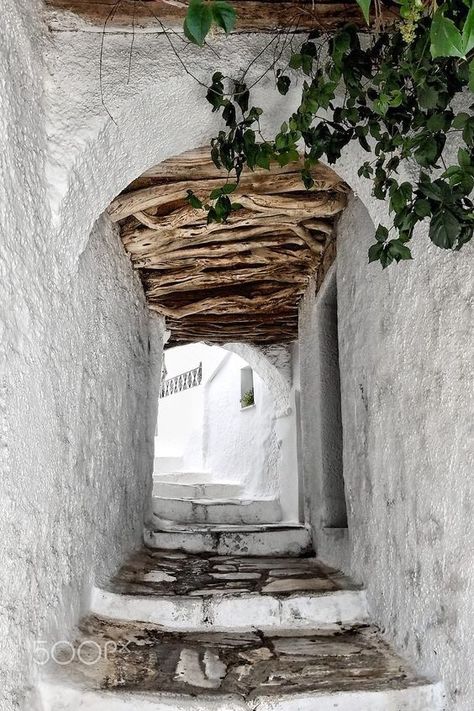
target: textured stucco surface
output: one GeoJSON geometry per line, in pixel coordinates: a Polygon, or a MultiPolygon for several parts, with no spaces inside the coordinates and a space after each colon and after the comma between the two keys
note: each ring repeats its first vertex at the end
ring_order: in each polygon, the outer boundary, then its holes
{"type": "Polygon", "coordinates": [[[301,433],[301,451],[305,496],[305,515],[312,525],[315,547],[320,558],[336,568],[348,570],[350,566],[345,495],[343,481],[341,410],[337,315],[336,264],[330,270],[318,294],[316,294],[315,284],[311,282],[300,307],[298,355],[298,366],[294,368],[299,374],[301,433]]]}
{"type": "MultiPolygon", "coordinates": [[[[46,57],[48,70],[47,89],[49,156],[47,166],[54,220],[65,220],[73,228],[79,222],[91,225],[96,215],[104,211],[113,198],[134,179],[152,166],[169,157],[206,144],[221,125],[205,100],[206,90],[186,73],[170,49],[168,41],[162,34],[137,33],[133,45],[130,77],[128,71],[132,35],[125,33],[108,33],[104,41],[102,69],[100,73],[101,32],[66,31],[51,33],[48,38],[46,57]],[[102,98],[113,119],[107,114],[102,98]]],[[[236,35],[225,39],[216,39],[215,47],[220,57],[219,63],[225,73],[238,72],[268,41],[267,36],[236,35]]],[[[273,132],[287,116],[288,109],[296,102],[298,90],[290,92],[283,106],[274,91],[271,79],[267,76],[261,84],[258,101],[267,111],[264,126],[273,132]]],[[[206,83],[209,78],[209,65],[217,60],[213,53],[188,46],[183,55],[197,78],[206,83]]],[[[248,79],[259,76],[273,59],[271,47],[253,67],[248,79]]]]}
{"type": "MultiPolygon", "coordinates": [[[[141,293],[117,242],[104,222],[89,241],[90,229],[112,198],[136,176],[164,158],[204,143],[216,130],[215,121],[193,80],[184,75],[161,37],[137,36],[129,83],[127,79],[130,36],[115,34],[107,37],[103,78],[105,99],[117,123],[112,122],[102,106],[99,87],[100,33],[68,32],[47,36],[47,121],[42,119],[42,75],[35,2],[0,0],[3,34],[0,46],[0,167],[9,180],[0,182],[2,251],[0,257],[1,491],[3,510],[0,527],[5,562],[0,571],[2,649],[0,653],[2,709],[34,708],[33,701],[24,702],[32,643],[44,631],[66,630],[80,608],[82,595],[98,568],[113,567],[138,536],[139,492],[147,457],[125,452],[150,427],[144,422],[147,370],[147,330],[141,293]],[[105,487],[104,471],[116,486],[105,487]]],[[[352,542],[352,569],[366,583],[373,613],[390,638],[426,672],[445,681],[454,711],[471,711],[474,705],[472,614],[474,610],[472,486],[469,421],[472,374],[470,360],[472,247],[452,255],[433,248],[421,234],[413,263],[393,267],[383,274],[366,264],[366,249],[374,225],[356,200],[341,221],[338,262],[339,319],[345,470],[352,542]]],[[[366,205],[373,220],[387,218],[384,206],[370,198],[368,186],[355,176],[360,157],[348,150],[336,167],[366,205]]],[[[229,73],[245,63],[263,40],[241,36],[226,42],[221,62],[229,73]]],[[[257,103],[269,111],[272,129],[280,124],[295,98],[291,92],[283,104],[269,87],[264,81],[257,103]]],[[[201,54],[196,67],[205,78],[207,57],[201,54]]]]}
{"type": "Polygon", "coordinates": [[[240,401],[241,395],[241,368],[247,367],[247,362],[234,353],[224,360],[220,369],[206,385],[204,414],[205,456],[206,466],[218,480],[243,483],[243,499],[255,496],[279,496],[279,482],[280,466],[279,445],[275,430],[275,405],[269,389],[257,373],[253,374],[255,405],[242,410],[240,401]]]}
{"type": "Polygon", "coordinates": [[[471,627],[474,608],[474,534],[472,460],[472,246],[459,253],[444,253],[430,245],[421,233],[415,248],[415,261],[384,272],[367,265],[365,254],[374,230],[367,210],[354,198],[339,225],[338,252],[338,295],[345,475],[352,545],[352,570],[367,586],[371,610],[400,650],[407,653],[423,671],[446,682],[450,709],[469,711],[474,707],[474,679],[472,673],[474,638],[471,627]]]}
{"type": "Polygon", "coordinates": [[[150,410],[147,400],[149,381],[149,323],[143,293],[115,232],[102,219],[90,235],[51,223],[44,168],[47,147],[42,92],[42,31],[34,2],[0,0],[2,35],[0,43],[0,208],[0,458],[1,541],[0,594],[0,706],[3,711],[37,708],[30,688],[38,668],[33,663],[34,644],[40,640],[53,641],[67,634],[78,616],[94,581],[114,570],[126,552],[138,544],[151,465],[150,410]],[[72,260],[75,271],[67,272],[72,260]],[[69,250],[66,268],[65,244],[69,250]]]}

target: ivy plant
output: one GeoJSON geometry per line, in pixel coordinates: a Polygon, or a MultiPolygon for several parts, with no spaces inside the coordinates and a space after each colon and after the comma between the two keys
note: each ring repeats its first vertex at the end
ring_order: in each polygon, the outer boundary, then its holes
{"type": "MultiPolygon", "coordinates": [[[[412,258],[410,244],[416,224],[427,219],[430,239],[440,248],[458,250],[473,237],[474,221],[472,194],[474,187],[474,103],[466,111],[456,112],[455,96],[465,91],[474,92],[474,4],[469,0],[446,0],[437,4],[431,0],[400,0],[400,18],[395,27],[373,30],[363,45],[355,26],[347,26],[332,34],[316,29],[308,34],[286,61],[282,53],[272,65],[275,77],[275,90],[284,98],[295,80],[303,79],[299,107],[284,122],[275,136],[264,137],[261,126],[262,109],[252,103],[246,76],[230,77],[215,70],[207,89],[207,99],[214,112],[221,114],[226,126],[211,142],[211,154],[214,165],[227,171],[227,181],[203,203],[192,191],[188,191],[188,201],[194,208],[206,210],[208,222],[225,222],[240,205],[231,199],[244,167],[269,169],[273,161],[282,166],[300,159],[300,149],[305,153],[301,179],[307,191],[313,187],[311,170],[321,158],[333,165],[349,143],[357,141],[368,156],[359,167],[359,175],[371,181],[374,199],[388,201],[392,221],[390,225],[378,225],[368,261],[379,261],[384,269],[391,263],[412,258]],[[444,148],[451,133],[457,136],[460,146],[455,160],[445,163],[444,148]],[[403,181],[399,173],[402,163],[411,160],[417,168],[412,179],[403,181]]],[[[228,32],[234,28],[236,16],[232,5],[220,0],[191,0],[185,22],[185,32],[189,40],[202,46],[213,23],[228,32]]],[[[357,0],[368,23],[378,19],[371,0],[357,0]]]]}

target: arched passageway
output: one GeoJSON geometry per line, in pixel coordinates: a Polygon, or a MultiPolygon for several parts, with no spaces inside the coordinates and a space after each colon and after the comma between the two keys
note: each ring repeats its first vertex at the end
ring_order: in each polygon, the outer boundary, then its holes
{"type": "MultiPolygon", "coordinates": [[[[183,10],[160,0],[53,0],[35,3],[0,0],[5,29],[0,49],[0,73],[6,101],[0,102],[0,117],[4,135],[1,225],[2,361],[2,513],[0,531],[5,550],[0,586],[2,592],[0,625],[7,641],[0,653],[5,709],[75,709],[171,707],[205,704],[226,708],[289,707],[273,680],[287,681],[288,658],[299,657],[303,686],[309,708],[334,700],[307,683],[321,640],[307,635],[316,625],[367,622],[363,592],[298,554],[311,552],[304,526],[271,531],[211,533],[193,542],[147,531],[147,542],[173,554],[146,547],[111,582],[110,576],[142,539],[145,490],[150,479],[164,317],[150,317],[143,289],[104,210],[131,182],[166,159],[209,142],[217,125],[194,81],[170,53],[166,37],[150,28],[134,33],[132,71],[127,75],[134,16],[156,5],[170,13],[183,10]],[[108,660],[107,677],[68,684],[70,665],[61,678],[43,684],[41,701],[29,695],[42,669],[35,664],[37,642],[78,638],[74,626],[86,607],[94,612],[80,626],[89,640],[96,631],[99,645],[131,632],[131,657],[108,660]],[[120,23],[104,35],[101,27],[77,18],[81,8],[107,14],[113,5],[120,23]],[[269,669],[273,699],[246,683],[238,675],[250,668],[269,669]],[[105,46],[102,78],[98,69],[102,41],[105,46]],[[221,660],[222,630],[229,647],[221,660]],[[293,636],[281,640],[280,632],[291,627],[293,636]],[[273,656],[276,649],[285,662],[279,667],[273,656]],[[247,554],[272,554],[263,561],[247,554]]],[[[470,664],[474,654],[470,629],[473,546],[469,439],[470,263],[464,254],[432,250],[423,224],[414,242],[414,260],[382,274],[366,263],[375,224],[388,217],[388,204],[370,199],[371,183],[358,177],[357,168],[368,156],[354,144],[339,160],[335,170],[361,198],[350,195],[338,226],[337,289],[339,318],[344,469],[353,570],[367,587],[374,617],[430,678],[444,678],[450,707],[464,711],[473,707],[474,685],[470,664]]],[[[323,634],[323,678],[333,669],[349,671],[342,702],[356,708],[375,703],[433,709],[444,706],[440,689],[413,675],[384,648],[344,627],[338,630],[336,650],[348,640],[347,654],[328,657],[328,629],[323,634]],[[374,660],[370,680],[350,678],[350,661],[374,660]],[[371,692],[350,685],[368,682],[371,692]]],[[[315,276],[300,307],[298,343],[290,339],[291,370],[273,371],[272,382],[282,393],[280,413],[301,408],[301,423],[317,423],[317,364],[314,334],[322,292],[315,276]]],[[[319,468],[318,432],[310,428],[296,434],[302,456],[307,518],[311,523],[318,552],[324,551],[318,513],[319,494],[308,486],[319,468]]],[[[244,57],[266,45],[269,36],[243,33],[215,40],[228,74],[237,74],[244,57]]],[[[300,88],[294,83],[283,101],[275,101],[271,83],[263,83],[256,98],[268,118],[264,131],[272,136],[296,106],[300,88]]],[[[312,11],[349,19],[355,4],[312,3],[312,11]]],[[[204,79],[209,73],[203,51],[191,55],[204,79]]],[[[269,340],[257,347],[272,359],[269,340]]],[[[263,3],[272,18],[279,3],[263,3]]],[[[326,535],[338,536],[342,528],[326,528],[326,535]]],[[[283,416],[276,423],[284,430],[290,421],[283,416]]],[[[400,165],[400,181],[411,178],[400,165]]],[[[252,67],[256,76],[264,69],[258,62],[252,67]]],[[[292,491],[281,494],[285,505],[292,491]]]]}
{"type": "MultiPolygon", "coordinates": [[[[311,282],[318,291],[335,256],[335,220],[347,203],[348,187],[335,172],[321,164],[314,169],[314,188],[309,192],[302,190],[299,171],[302,166],[293,164],[268,172],[261,169],[244,172],[232,199],[241,206],[225,223],[206,225],[206,213],[191,206],[186,199],[189,190],[204,202],[207,195],[221,184],[223,178],[204,147],[163,161],[136,179],[113,201],[108,211],[112,220],[119,225],[121,239],[141,279],[150,309],[164,316],[169,334],[166,348],[201,342],[223,346],[246,357],[275,399],[266,417],[272,425],[268,433],[262,432],[259,463],[250,475],[245,466],[240,473],[241,482],[240,514],[242,521],[248,519],[248,497],[254,497],[256,514],[251,522],[305,524],[302,432],[299,408],[299,394],[293,382],[294,345],[298,339],[298,313],[300,301],[311,282]]],[[[330,377],[331,359],[337,358],[337,312],[333,307],[326,329],[333,342],[326,354],[327,366],[323,379],[330,377]]],[[[160,454],[155,461],[161,460],[160,474],[172,477],[184,467],[173,453],[160,454]]],[[[167,489],[163,476],[155,482],[154,521],[168,528],[162,509],[169,503],[159,495],[159,482],[167,489]]],[[[158,429],[158,451],[173,439],[167,416],[161,415],[162,440],[158,429]]],[[[197,497],[185,504],[194,507],[198,517],[211,523],[208,507],[197,497]]],[[[212,473],[220,480],[231,479],[237,463],[229,459],[226,471],[212,473]]],[[[342,461],[338,461],[341,498],[340,506],[344,509],[344,488],[342,482],[342,461]]],[[[203,479],[207,478],[205,456],[201,454],[200,467],[203,479]]],[[[232,521],[235,508],[221,510],[232,521]]],[[[317,478],[328,474],[319,470],[311,474],[317,478]]],[[[170,401],[164,401],[163,410],[168,413],[170,401]]],[[[231,420],[230,411],[218,414],[231,420]]],[[[183,400],[192,396],[188,393],[178,396],[183,400]]],[[[221,436],[222,456],[226,444],[221,436]]],[[[239,442],[239,426],[234,433],[239,442]]],[[[334,390],[339,392],[338,378],[334,390]]],[[[332,371],[337,375],[337,362],[332,371]]]]}

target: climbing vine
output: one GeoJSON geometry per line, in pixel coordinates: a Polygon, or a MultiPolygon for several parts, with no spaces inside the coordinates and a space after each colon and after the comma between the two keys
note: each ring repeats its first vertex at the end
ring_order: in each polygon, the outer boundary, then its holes
{"type": "MultiPolygon", "coordinates": [[[[456,112],[455,97],[463,91],[474,91],[474,3],[469,0],[401,0],[396,27],[380,28],[380,0],[372,8],[372,0],[357,0],[368,23],[376,19],[373,31],[362,40],[355,27],[349,25],[331,35],[315,28],[289,55],[282,50],[272,64],[276,90],[284,98],[297,78],[303,78],[300,104],[282,125],[274,137],[263,136],[261,122],[263,110],[251,102],[252,86],[248,84],[245,71],[240,77],[230,77],[216,70],[208,86],[207,99],[214,112],[221,114],[226,126],[211,142],[211,154],[214,165],[227,171],[227,181],[203,202],[190,190],[187,200],[194,208],[206,210],[208,222],[225,222],[240,205],[231,200],[244,167],[269,169],[273,160],[282,166],[299,159],[301,148],[304,152],[304,166],[300,175],[307,191],[314,187],[310,171],[322,157],[331,165],[338,160],[344,147],[355,140],[367,154],[367,159],[359,167],[359,175],[371,181],[374,199],[388,200],[393,224],[377,226],[375,243],[369,248],[369,261],[379,261],[384,269],[393,262],[412,258],[409,245],[417,223],[428,219],[430,240],[440,248],[458,250],[471,239],[474,227],[473,203],[470,197],[474,187],[474,103],[466,111],[456,112]],[[460,141],[456,160],[446,164],[443,150],[452,133],[460,141]],[[401,181],[398,170],[407,159],[416,166],[413,179],[401,181]]],[[[185,34],[190,41],[202,47],[213,24],[230,33],[236,24],[235,8],[223,0],[191,0],[184,25],[185,34]]]]}

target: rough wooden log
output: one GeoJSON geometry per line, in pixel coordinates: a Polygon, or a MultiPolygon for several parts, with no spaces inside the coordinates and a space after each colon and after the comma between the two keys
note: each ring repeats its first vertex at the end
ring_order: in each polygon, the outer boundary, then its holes
{"type": "Polygon", "coordinates": [[[281,284],[307,284],[309,280],[309,275],[292,270],[283,270],[279,268],[268,268],[266,269],[259,269],[257,274],[255,269],[225,270],[214,272],[207,272],[200,275],[184,275],[179,279],[166,280],[162,277],[158,277],[155,283],[150,283],[147,288],[147,296],[152,299],[169,294],[173,295],[183,291],[192,292],[198,289],[209,289],[216,286],[241,285],[247,283],[253,284],[268,281],[277,282],[281,284]]]}
{"type": "MultiPolygon", "coordinates": [[[[233,0],[238,16],[237,31],[273,32],[279,28],[295,28],[302,31],[316,28],[331,31],[350,23],[356,24],[361,30],[367,30],[367,25],[357,4],[352,1],[341,3],[319,1],[315,3],[308,1],[285,2],[266,0],[233,0]]],[[[61,0],[46,0],[47,7],[57,10],[63,10],[73,13],[96,27],[103,27],[106,22],[109,29],[117,28],[136,31],[153,27],[160,31],[160,25],[157,18],[168,27],[175,29],[181,29],[187,6],[187,1],[144,0],[138,3],[133,0],[61,0]]],[[[386,23],[392,22],[395,15],[393,8],[382,6],[382,16],[386,23]]],[[[54,29],[61,29],[61,19],[54,18],[54,29]]]]}
{"type": "Polygon", "coordinates": [[[256,297],[252,296],[248,297],[239,295],[222,297],[215,297],[203,299],[187,305],[171,308],[155,301],[150,301],[151,308],[165,315],[178,319],[202,312],[206,312],[210,314],[230,313],[237,314],[247,313],[250,310],[257,310],[261,313],[272,313],[276,304],[284,304],[286,300],[292,298],[294,291],[291,289],[282,289],[278,294],[279,297],[270,302],[267,297],[256,297]]]}
{"type": "Polygon", "coordinates": [[[155,269],[167,273],[192,269],[194,273],[198,274],[207,269],[216,269],[233,268],[237,266],[250,265],[255,268],[269,264],[282,265],[296,263],[307,270],[311,270],[319,264],[320,256],[303,249],[296,251],[286,250],[282,248],[275,249],[267,248],[257,249],[248,252],[240,252],[237,257],[226,255],[209,258],[202,258],[174,256],[170,258],[168,254],[157,256],[152,254],[142,257],[132,257],[133,264],[136,269],[155,269]]]}
{"type": "Polygon", "coordinates": [[[294,168],[276,168],[275,174],[261,171],[245,175],[236,198],[244,207],[231,215],[227,224],[204,224],[205,213],[190,207],[185,201],[185,189],[191,189],[204,197],[212,188],[222,184],[222,179],[210,163],[207,148],[168,160],[160,175],[160,166],[155,167],[115,200],[110,209],[113,219],[119,222],[122,240],[135,268],[139,269],[148,302],[151,308],[166,316],[172,335],[170,343],[194,342],[201,340],[224,343],[231,340],[244,340],[259,343],[274,343],[295,340],[298,328],[298,304],[311,276],[316,273],[318,285],[334,256],[334,219],[346,205],[348,188],[332,170],[323,166],[317,168],[318,189],[310,192],[301,190],[300,176],[294,168]]]}
{"type": "MultiPolygon", "coordinates": [[[[190,180],[177,183],[160,184],[123,194],[112,202],[109,209],[109,214],[112,221],[117,222],[133,214],[141,213],[147,209],[159,207],[185,199],[187,190],[193,190],[200,199],[207,199],[212,189],[221,188],[225,181],[224,177],[216,179],[200,180],[190,180]]],[[[274,176],[270,173],[260,174],[245,173],[233,195],[237,197],[245,195],[250,191],[254,195],[271,193],[273,196],[280,193],[305,192],[299,173],[293,173],[274,176]]],[[[343,193],[347,192],[345,185],[336,175],[334,179],[328,175],[319,177],[316,170],[314,176],[315,184],[306,194],[310,196],[314,193],[322,191],[337,190],[343,193]]]]}

